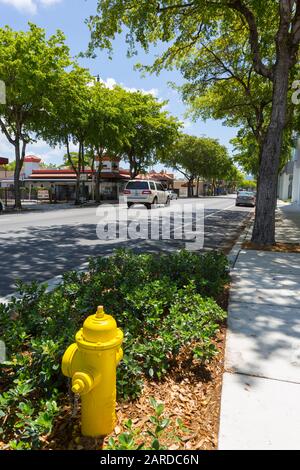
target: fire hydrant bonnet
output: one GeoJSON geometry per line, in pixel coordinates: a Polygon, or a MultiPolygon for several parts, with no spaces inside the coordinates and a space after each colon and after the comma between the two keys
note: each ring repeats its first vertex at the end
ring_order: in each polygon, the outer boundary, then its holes
{"type": "Polygon", "coordinates": [[[79,347],[91,350],[104,350],[118,347],[123,342],[123,333],[117,326],[116,322],[113,317],[104,313],[103,307],[99,306],[96,314],[88,317],[85,321],[82,329],[80,329],[76,335],[76,341],[79,347]]]}

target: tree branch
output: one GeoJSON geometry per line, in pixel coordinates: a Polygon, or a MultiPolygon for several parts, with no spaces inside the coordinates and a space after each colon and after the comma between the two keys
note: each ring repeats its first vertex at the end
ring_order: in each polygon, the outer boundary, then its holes
{"type": "Polygon", "coordinates": [[[5,124],[4,123],[0,117],[0,125],[2,133],[4,133],[4,134],[8,140],[12,145],[15,145],[16,142],[15,141],[10,135],[7,129],[5,124]]]}
{"type": "Polygon", "coordinates": [[[71,166],[76,175],[78,176],[78,172],[72,160],[70,153],[69,139],[70,138],[66,137],[66,142],[67,156],[69,163],[71,166]]]}
{"type": "Polygon", "coordinates": [[[176,4],[163,7],[161,7],[159,3],[157,6],[157,9],[158,13],[161,13],[168,10],[175,9],[181,9],[191,7],[195,5],[195,3],[193,2],[185,4],[176,4]]]}
{"type": "Polygon", "coordinates": [[[291,58],[291,66],[293,66],[296,64],[298,57],[299,46],[300,40],[300,0],[297,0],[295,13],[292,24],[291,33],[291,45],[292,49],[291,58]]]}
{"type": "Polygon", "coordinates": [[[251,10],[244,4],[242,0],[235,0],[227,4],[232,9],[240,13],[245,19],[248,25],[249,29],[249,37],[252,55],[253,57],[253,63],[255,71],[262,76],[271,80],[272,82],[274,78],[273,70],[264,65],[261,58],[259,42],[259,37],[255,17],[251,10]]]}

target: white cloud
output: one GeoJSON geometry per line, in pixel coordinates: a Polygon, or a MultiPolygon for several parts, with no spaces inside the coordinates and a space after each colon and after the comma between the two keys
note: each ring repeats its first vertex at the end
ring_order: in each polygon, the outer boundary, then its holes
{"type": "Polygon", "coordinates": [[[0,156],[2,157],[9,158],[10,162],[12,160],[14,160],[14,148],[8,141],[4,134],[0,131],[0,156]]]}
{"type": "Polygon", "coordinates": [[[26,11],[27,12],[31,14],[35,14],[37,11],[37,6],[34,2],[33,0],[0,0],[1,3],[10,5],[14,7],[18,10],[22,12],[26,11]]]}
{"type": "MultiPolygon", "coordinates": [[[[154,88],[150,89],[151,90],[146,90],[142,88],[139,89],[130,87],[126,87],[124,84],[120,83],[121,86],[126,90],[133,93],[139,91],[145,94],[150,94],[157,98],[158,94],[158,89],[154,88]]],[[[100,78],[100,80],[107,88],[112,89],[117,85],[118,85],[117,81],[113,78],[109,77],[111,78],[107,78],[107,80],[104,80],[100,78]]]]}
{"type": "MultiPolygon", "coordinates": [[[[42,140],[38,140],[37,142],[28,145],[26,151],[27,155],[33,154],[34,155],[40,156],[45,163],[63,164],[63,157],[66,152],[65,147],[59,148],[60,147],[52,148],[42,140]]],[[[4,134],[0,132],[0,156],[8,158],[10,162],[11,161],[15,160],[14,147],[9,143],[4,134]]],[[[71,151],[76,151],[77,147],[71,143],[70,146],[71,151]]]]}
{"type": "Polygon", "coordinates": [[[182,123],[183,121],[183,126],[184,130],[186,130],[192,127],[193,125],[193,123],[191,121],[187,120],[183,120],[182,123]]]}
{"type": "Polygon", "coordinates": [[[39,0],[41,4],[46,6],[50,6],[54,4],[58,3],[62,0],[39,0]]]}
{"type": "Polygon", "coordinates": [[[33,15],[36,14],[39,6],[50,6],[58,3],[62,1],[63,0],[0,0],[0,3],[8,5],[15,7],[18,11],[23,12],[25,12],[33,15]]]}

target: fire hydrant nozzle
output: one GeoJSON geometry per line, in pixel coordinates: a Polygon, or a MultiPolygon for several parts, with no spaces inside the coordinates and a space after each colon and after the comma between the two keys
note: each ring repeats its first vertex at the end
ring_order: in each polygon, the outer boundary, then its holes
{"type": "Polygon", "coordinates": [[[96,318],[103,318],[105,314],[104,311],[104,307],[102,306],[98,306],[96,314],[96,318]]]}
{"type": "Polygon", "coordinates": [[[84,384],[82,380],[78,379],[74,382],[74,383],[72,387],[72,392],[76,394],[81,394],[84,389],[84,384]]]}
{"type": "Polygon", "coordinates": [[[82,435],[95,437],[109,435],[115,427],[116,387],[116,368],[123,355],[122,347],[123,335],[112,316],[105,314],[103,306],[99,306],[96,313],[85,320],[83,327],[76,333],[76,342],[67,349],[62,360],[62,371],[64,375],[72,379],[72,392],[81,396],[82,404],[82,435]]]}

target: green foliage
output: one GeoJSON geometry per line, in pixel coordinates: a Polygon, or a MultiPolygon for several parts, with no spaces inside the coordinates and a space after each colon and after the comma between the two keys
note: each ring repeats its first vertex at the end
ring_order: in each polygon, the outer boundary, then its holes
{"type": "MultiPolygon", "coordinates": [[[[203,365],[216,354],[214,340],[220,323],[225,317],[225,312],[215,303],[228,279],[226,256],[213,252],[200,255],[184,251],[166,255],[135,254],[130,251],[122,250],[116,252],[112,257],[91,259],[88,273],[72,272],[65,274],[62,284],[51,292],[47,292],[46,287],[36,284],[26,285],[19,283],[21,298],[12,300],[8,305],[0,304],[0,330],[7,349],[8,361],[0,366],[1,395],[0,399],[1,439],[17,449],[42,447],[43,437],[51,432],[53,420],[59,410],[61,401],[67,390],[67,382],[60,370],[61,359],[65,350],[74,340],[74,336],[86,317],[94,312],[99,304],[103,304],[107,313],[113,315],[124,332],[124,357],[117,370],[118,399],[135,399],[140,395],[145,376],[160,381],[168,373],[183,346],[190,349],[190,355],[203,365]]],[[[158,427],[165,427],[157,422],[153,439],[153,446],[157,445],[159,434],[158,427]]],[[[126,435],[120,445],[133,446],[131,437],[126,435]]]]}
{"type": "Polygon", "coordinates": [[[172,440],[180,442],[182,439],[173,432],[174,427],[182,428],[180,421],[176,422],[176,427],[170,418],[164,415],[164,407],[163,403],[159,403],[152,397],[150,397],[149,401],[154,412],[149,418],[151,425],[149,429],[145,432],[142,432],[140,428],[135,428],[131,420],[126,421],[123,425],[127,430],[118,436],[117,440],[111,437],[108,441],[108,445],[103,450],[165,450],[166,448],[161,443],[162,439],[169,437],[172,432],[172,440]]]}
{"type": "Polygon", "coordinates": [[[197,137],[184,134],[180,134],[178,139],[174,143],[163,155],[161,159],[163,163],[175,169],[183,174],[191,184],[197,178],[203,178],[214,181],[218,179],[226,179],[235,168],[231,160],[225,147],[219,144],[218,140],[205,137],[197,137]]]}
{"type": "Polygon", "coordinates": [[[166,153],[177,137],[181,124],[176,117],[170,116],[168,112],[163,109],[167,102],[161,102],[151,94],[144,93],[139,91],[135,92],[128,92],[119,87],[115,87],[111,92],[115,97],[114,99],[120,114],[118,126],[120,136],[119,141],[119,155],[130,164],[131,177],[134,178],[159,160],[160,156],[166,153]]]}
{"type": "Polygon", "coordinates": [[[27,31],[15,31],[7,26],[0,28],[0,78],[6,85],[6,104],[0,104],[0,128],[10,144],[14,146],[15,156],[15,165],[14,170],[17,183],[15,195],[17,208],[21,206],[19,190],[19,178],[25,155],[27,144],[35,141],[35,133],[45,126],[46,118],[57,98],[57,84],[60,76],[71,63],[69,50],[65,43],[65,38],[61,30],[47,39],[45,30],[30,23],[27,31]]]}
{"type": "Polygon", "coordinates": [[[243,188],[243,189],[248,191],[252,191],[256,190],[257,186],[257,182],[252,180],[247,180],[245,179],[240,183],[239,188],[243,188]]]}

